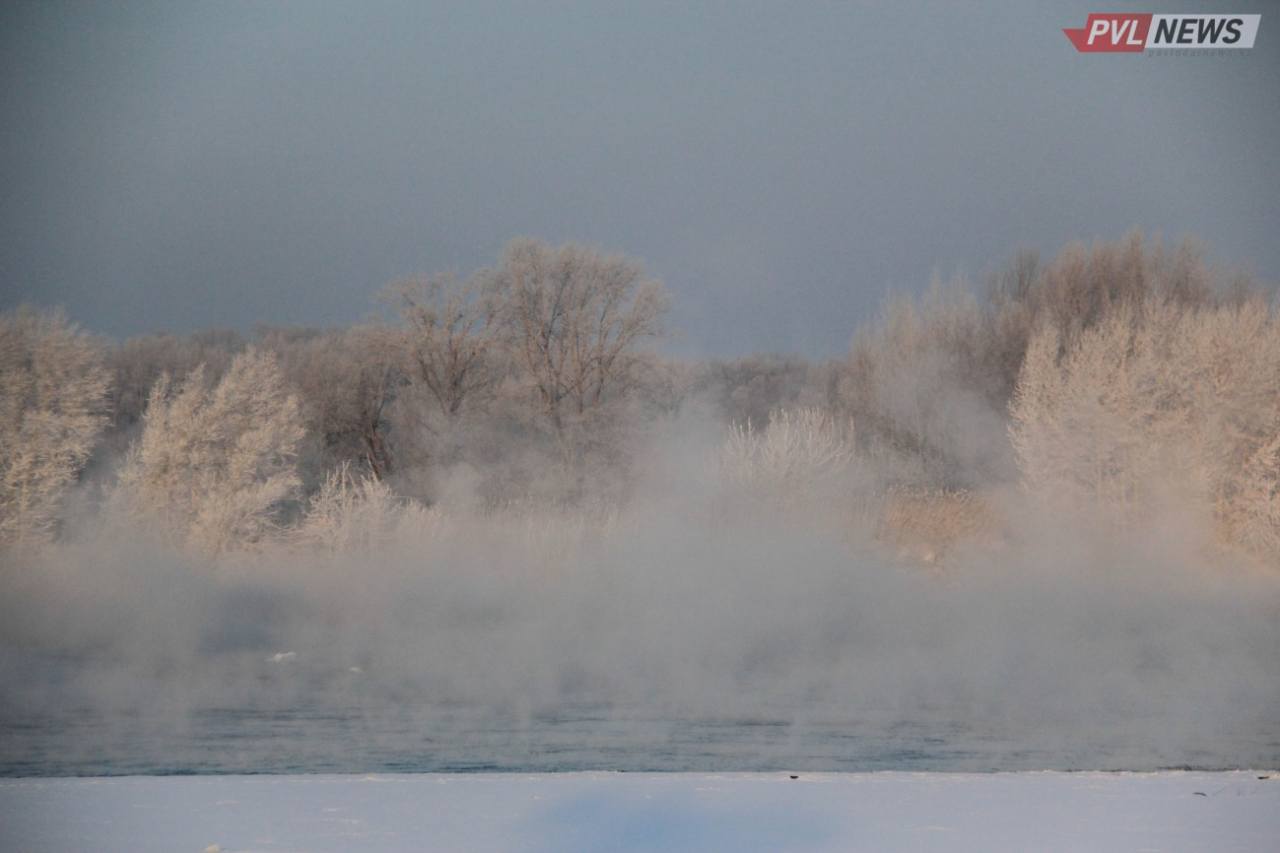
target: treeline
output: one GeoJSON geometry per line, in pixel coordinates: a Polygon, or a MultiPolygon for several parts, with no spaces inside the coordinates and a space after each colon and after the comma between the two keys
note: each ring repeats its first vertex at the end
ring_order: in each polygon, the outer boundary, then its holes
{"type": "Polygon", "coordinates": [[[647,447],[664,426],[695,410],[709,413],[725,432],[714,466],[727,488],[797,506],[820,486],[825,506],[869,506],[870,530],[884,542],[927,541],[928,560],[960,539],[1003,536],[992,493],[1011,486],[1057,511],[1098,512],[1112,525],[1133,525],[1173,504],[1211,524],[1219,541],[1269,559],[1280,552],[1280,329],[1269,295],[1249,280],[1210,269],[1190,242],[1170,249],[1134,233],[1116,242],[1069,246],[1048,262],[1021,254],[977,292],[962,283],[936,284],[921,298],[894,298],[877,320],[856,331],[848,357],[820,363],[776,354],[696,362],[663,357],[650,344],[663,334],[668,296],[634,261],[577,246],[514,240],[496,265],[465,278],[439,276],[395,284],[381,295],[397,319],[334,330],[262,327],[246,338],[233,332],[138,336],[117,344],[89,336],[57,313],[24,307],[0,319],[0,539],[9,544],[46,542],[58,536],[78,483],[101,505],[209,554],[238,549],[290,535],[320,539],[375,504],[390,514],[438,504],[482,512],[519,507],[624,505],[647,447]]]}

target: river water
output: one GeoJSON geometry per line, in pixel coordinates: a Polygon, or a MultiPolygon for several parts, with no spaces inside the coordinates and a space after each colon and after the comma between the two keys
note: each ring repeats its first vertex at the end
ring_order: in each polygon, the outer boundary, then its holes
{"type": "Polygon", "coordinates": [[[533,711],[407,702],[393,707],[380,702],[377,707],[317,703],[295,707],[208,707],[173,709],[70,707],[24,710],[8,705],[0,722],[0,776],[262,773],[654,771],[844,771],[919,770],[924,771],[1217,769],[1280,766],[1280,732],[1264,720],[1225,728],[1208,724],[1196,730],[1181,724],[1179,736],[1168,737],[1169,719],[1133,719],[1088,730],[1059,731],[1027,721],[989,720],[948,721],[941,709],[913,718],[836,719],[797,709],[787,715],[736,717],[731,714],[678,717],[655,716],[647,709],[610,706],[574,706],[533,711]]]}

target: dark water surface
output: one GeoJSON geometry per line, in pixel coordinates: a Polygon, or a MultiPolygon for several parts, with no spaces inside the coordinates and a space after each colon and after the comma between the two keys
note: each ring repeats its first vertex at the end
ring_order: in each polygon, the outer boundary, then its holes
{"type": "Polygon", "coordinates": [[[409,705],[391,709],[321,706],[286,709],[211,707],[172,713],[71,708],[28,714],[9,707],[0,721],[0,776],[263,773],[652,771],[863,771],[886,770],[971,771],[1054,769],[1215,769],[1280,766],[1280,737],[1259,731],[1209,731],[1171,741],[1154,735],[1164,720],[1135,721],[1123,730],[1098,730],[1088,739],[1024,725],[951,723],[935,716],[918,720],[820,720],[800,716],[768,718],[659,718],[615,707],[575,707],[552,712],[520,713],[479,707],[409,705]]]}

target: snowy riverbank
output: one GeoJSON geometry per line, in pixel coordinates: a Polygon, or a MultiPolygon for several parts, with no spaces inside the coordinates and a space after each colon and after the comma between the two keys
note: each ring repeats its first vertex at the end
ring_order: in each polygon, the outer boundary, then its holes
{"type": "Polygon", "coordinates": [[[802,774],[794,780],[787,774],[618,774],[614,773],[247,776],[0,779],[0,848],[7,851],[166,851],[221,851],[616,850],[1025,850],[1266,850],[1280,837],[1280,778],[1267,771],[1228,772],[943,774],[939,773],[802,774]]]}

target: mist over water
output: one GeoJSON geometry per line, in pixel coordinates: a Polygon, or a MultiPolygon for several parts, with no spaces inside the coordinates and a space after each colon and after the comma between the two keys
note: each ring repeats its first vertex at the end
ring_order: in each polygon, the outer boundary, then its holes
{"type": "Polygon", "coordinates": [[[1163,529],[1120,536],[1084,518],[1047,517],[1009,500],[1016,533],[997,548],[977,547],[954,554],[943,571],[898,558],[869,540],[854,519],[811,502],[781,506],[726,488],[689,459],[688,438],[654,453],[638,497],[618,512],[432,510],[382,544],[346,554],[273,550],[213,562],[150,542],[144,530],[91,525],[37,556],[8,561],[0,622],[0,773],[53,774],[421,770],[722,769],[1061,769],[1273,766],[1280,762],[1280,601],[1275,579],[1163,529]]]}
{"type": "Polygon", "coordinates": [[[375,4],[0,4],[0,105],[0,405],[0,776],[418,771],[1033,770],[1280,767],[1280,287],[1280,166],[1277,49],[1165,51],[1132,61],[1079,54],[1063,36],[1091,13],[1039,4],[869,11],[864,5],[508,8],[385,1],[375,4]]]}
{"type": "Polygon", "coordinates": [[[323,332],[267,328],[252,345],[231,334],[136,340],[108,350],[53,311],[0,315],[0,427],[7,453],[0,463],[0,774],[539,769],[1158,769],[1280,766],[1280,322],[1267,291],[1214,274],[1190,247],[1168,250],[1133,233],[1116,243],[1068,247],[1048,265],[1020,255],[981,301],[957,284],[888,305],[881,323],[859,331],[847,359],[820,364],[768,356],[688,365],[640,349],[660,331],[667,298],[635,261],[582,247],[513,240],[497,268],[399,286],[402,323],[323,332]]]}

